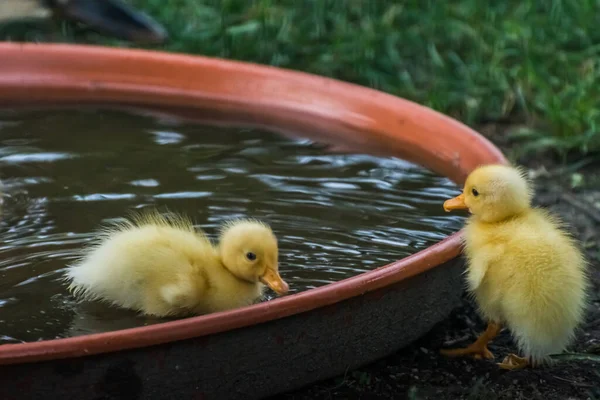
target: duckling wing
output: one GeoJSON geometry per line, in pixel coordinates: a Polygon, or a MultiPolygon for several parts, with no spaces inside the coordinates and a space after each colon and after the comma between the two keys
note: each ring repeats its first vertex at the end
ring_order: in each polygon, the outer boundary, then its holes
{"type": "Polygon", "coordinates": [[[488,273],[491,265],[501,257],[504,250],[504,246],[496,244],[491,244],[467,250],[467,255],[468,260],[467,277],[467,283],[470,290],[473,291],[479,288],[484,279],[488,273]]]}
{"type": "Polygon", "coordinates": [[[479,287],[485,276],[487,272],[489,266],[487,260],[477,258],[471,262],[467,275],[467,282],[468,286],[471,290],[475,290],[479,287]]]}
{"type": "Polygon", "coordinates": [[[160,279],[146,287],[142,301],[143,307],[143,311],[148,314],[159,316],[166,316],[192,313],[195,308],[205,300],[208,285],[203,276],[192,272],[193,266],[187,261],[181,258],[173,261],[171,269],[182,272],[177,274],[175,278],[171,277],[168,279],[160,279]]]}
{"type": "Polygon", "coordinates": [[[190,309],[196,306],[202,296],[203,290],[206,286],[204,281],[198,280],[193,280],[182,277],[173,283],[164,285],[159,289],[160,298],[171,308],[178,309],[190,309]]]}

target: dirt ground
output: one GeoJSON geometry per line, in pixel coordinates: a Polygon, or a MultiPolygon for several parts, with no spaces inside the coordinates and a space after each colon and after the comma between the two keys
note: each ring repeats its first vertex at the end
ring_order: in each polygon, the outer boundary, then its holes
{"type": "MultiPolygon", "coordinates": [[[[479,317],[472,302],[465,296],[462,306],[454,311],[448,319],[437,325],[428,334],[412,345],[382,360],[337,378],[321,382],[297,391],[274,397],[278,399],[433,399],[437,400],[456,399],[487,399],[600,400],[600,364],[589,361],[562,361],[554,366],[510,372],[498,369],[494,362],[465,359],[448,359],[438,354],[439,347],[468,344],[485,328],[485,324],[479,317]]],[[[535,159],[519,159],[519,163],[529,168],[536,185],[536,204],[547,208],[561,216],[569,225],[585,250],[589,261],[594,288],[591,305],[586,322],[569,350],[578,353],[600,354],[600,157],[591,163],[575,170],[577,162],[560,163],[550,157],[535,159]]],[[[509,333],[505,329],[489,346],[499,363],[506,354],[517,351],[509,333]]],[[[507,155],[511,153],[511,144],[504,141],[503,127],[488,125],[478,130],[500,146],[507,155]]]]}

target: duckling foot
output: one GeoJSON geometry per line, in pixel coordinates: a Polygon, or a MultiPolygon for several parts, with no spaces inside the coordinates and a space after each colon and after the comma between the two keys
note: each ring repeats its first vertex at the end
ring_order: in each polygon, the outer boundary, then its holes
{"type": "Polygon", "coordinates": [[[487,344],[501,331],[501,325],[494,322],[489,322],[485,332],[481,334],[477,340],[469,346],[465,348],[453,349],[444,349],[440,350],[440,354],[450,357],[471,356],[476,359],[493,359],[494,357],[493,353],[491,353],[487,347],[487,344]]]}
{"type": "Polygon", "coordinates": [[[474,343],[466,348],[450,349],[444,349],[440,350],[440,353],[445,356],[452,357],[471,356],[475,359],[493,359],[494,357],[493,353],[490,352],[486,345],[479,345],[478,343],[474,343]]]}
{"type": "Polygon", "coordinates": [[[530,365],[529,360],[526,358],[521,357],[514,354],[510,354],[504,358],[503,362],[498,364],[500,368],[508,370],[513,370],[522,369],[530,365]]]}

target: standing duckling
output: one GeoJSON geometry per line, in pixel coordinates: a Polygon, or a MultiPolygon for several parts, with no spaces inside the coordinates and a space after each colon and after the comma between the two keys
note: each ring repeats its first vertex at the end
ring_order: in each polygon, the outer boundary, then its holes
{"type": "Polygon", "coordinates": [[[493,354],[487,349],[487,343],[497,335],[503,325],[508,327],[524,357],[513,354],[508,355],[499,366],[505,369],[516,369],[549,361],[548,355],[562,352],[574,336],[574,331],[583,319],[588,285],[585,259],[572,238],[562,229],[558,220],[543,210],[531,207],[532,191],[522,172],[512,167],[500,165],[488,165],[477,168],[468,176],[462,194],[443,203],[445,211],[468,209],[471,214],[464,231],[465,251],[468,263],[467,272],[468,290],[473,293],[482,314],[488,322],[487,330],[471,345],[462,349],[442,350],[442,354],[449,356],[471,355],[476,358],[493,359],[493,354]]]}
{"type": "Polygon", "coordinates": [[[180,216],[165,217],[155,212],[146,212],[104,231],[96,244],[86,251],[79,262],[67,269],[66,276],[73,294],[89,300],[104,300],[120,307],[136,310],[144,314],[161,317],[215,312],[252,304],[263,295],[264,283],[280,295],[288,292],[288,286],[278,273],[278,247],[276,237],[266,224],[252,220],[238,220],[227,223],[222,229],[218,247],[214,246],[203,232],[196,232],[190,220],[180,216]]]}

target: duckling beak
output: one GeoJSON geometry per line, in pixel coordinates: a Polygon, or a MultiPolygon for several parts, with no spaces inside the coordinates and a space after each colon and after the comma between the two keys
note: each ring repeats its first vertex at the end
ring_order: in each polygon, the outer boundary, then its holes
{"type": "Polygon", "coordinates": [[[271,268],[267,268],[265,274],[259,278],[261,282],[269,287],[279,295],[284,295],[289,291],[289,287],[287,283],[283,280],[277,271],[271,268]]]}
{"type": "Polygon", "coordinates": [[[118,38],[135,42],[153,43],[157,44],[162,43],[167,40],[168,34],[162,26],[148,16],[130,7],[118,0],[71,0],[64,3],[59,1],[54,8],[58,15],[81,22],[100,32],[114,36],[118,38]]]}
{"type": "Polygon", "coordinates": [[[468,208],[464,200],[465,199],[464,194],[461,193],[460,195],[454,198],[445,201],[443,205],[445,211],[448,212],[455,210],[467,209],[468,208]]]}

